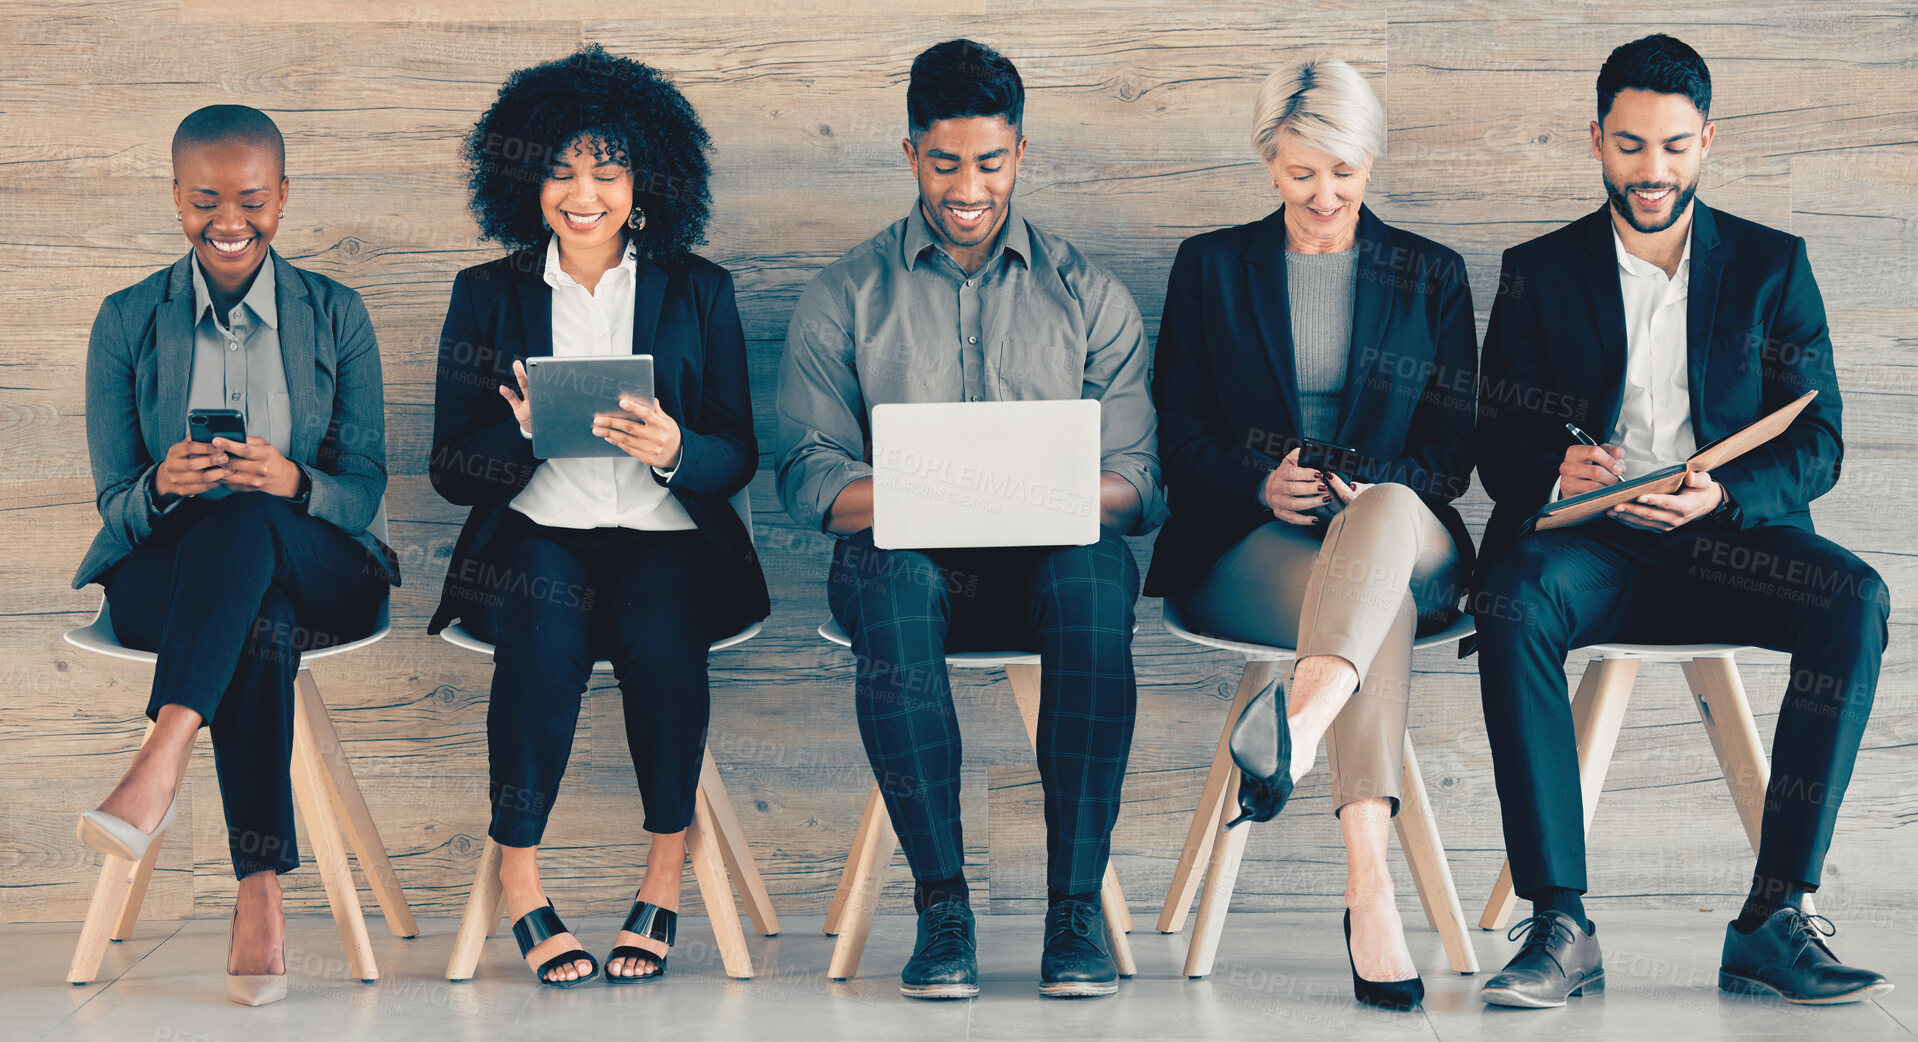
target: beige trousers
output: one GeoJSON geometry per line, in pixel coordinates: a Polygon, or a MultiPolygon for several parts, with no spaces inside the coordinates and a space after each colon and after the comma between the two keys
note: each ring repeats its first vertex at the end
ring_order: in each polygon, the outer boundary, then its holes
{"type": "Polygon", "coordinates": [[[1218,560],[1202,584],[1179,605],[1188,624],[1198,631],[1233,640],[1297,649],[1297,658],[1335,654],[1351,663],[1362,680],[1326,735],[1334,813],[1353,800],[1386,797],[1397,814],[1414,636],[1443,628],[1456,618],[1463,578],[1458,552],[1448,531],[1408,486],[1387,483],[1368,487],[1328,523],[1322,544],[1310,529],[1275,520],[1251,532],[1218,560]]]}

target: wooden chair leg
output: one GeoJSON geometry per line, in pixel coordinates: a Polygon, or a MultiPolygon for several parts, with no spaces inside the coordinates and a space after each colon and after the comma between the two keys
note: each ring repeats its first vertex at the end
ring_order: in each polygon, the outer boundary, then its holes
{"type": "Polygon", "coordinates": [[[292,777],[294,795],[306,825],[315,863],[319,868],[347,960],[349,974],[365,982],[377,981],[379,974],[342,838],[340,822],[335,817],[329,790],[331,782],[315,742],[314,705],[296,697],[292,777]]]}
{"type": "Polygon", "coordinates": [[[313,727],[315,744],[329,783],[329,792],[350,847],[372,890],[391,932],[402,939],[418,936],[418,927],[330,716],[310,671],[300,670],[296,684],[296,698],[305,700],[309,707],[307,716],[313,727]]]}
{"type": "Polygon", "coordinates": [[[1123,891],[1118,881],[1116,874],[1109,861],[1102,883],[1102,905],[1106,910],[1106,914],[1118,924],[1120,933],[1130,933],[1133,929],[1132,917],[1123,891]]]}
{"type": "Polygon", "coordinates": [[[832,936],[840,933],[846,906],[865,857],[869,855],[869,848],[875,840],[876,820],[887,816],[879,789],[876,784],[870,792],[829,907],[822,930],[825,935],[832,936]]]}
{"type": "MultiPolygon", "coordinates": [[[[1111,934],[1115,961],[1120,963],[1122,975],[1132,975],[1126,967],[1131,961],[1130,947],[1123,936],[1132,929],[1131,916],[1112,866],[1108,863],[1101,890],[1102,912],[1111,934]]],[[[1031,746],[1037,751],[1041,684],[1041,666],[1029,663],[1012,663],[1004,666],[1031,746]]]]}
{"type": "Polygon", "coordinates": [[[1462,974],[1477,973],[1478,964],[1460,902],[1419,765],[1409,735],[1404,738],[1400,808],[1395,823],[1400,845],[1406,857],[1427,922],[1440,934],[1452,970],[1462,974]]]}
{"type": "Polygon", "coordinates": [[[838,935],[829,964],[828,978],[840,981],[851,979],[856,975],[889,866],[897,846],[897,837],[876,784],[867,804],[867,817],[870,827],[862,827],[863,843],[857,840],[849,856],[846,898],[836,925],[838,935]]]}
{"type": "Polygon", "coordinates": [[[1228,744],[1231,728],[1253,696],[1268,683],[1279,662],[1249,659],[1245,665],[1235,696],[1227,712],[1225,723],[1166,898],[1156,928],[1161,933],[1176,933],[1183,927],[1193,900],[1199,889],[1204,865],[1209,861],[1214,840],[1227,808],[1235,797],[1225,784],[1234,767],[1228,744]]]}
{"type": "Polygon", "coordinates": [[[724,786],[717,764],[708,748],[705,754],[699,785],[711,810],[715,828],[714,835],[733,884],[737,888],[756,931],[765,936],[776,936],[781,929],[768,892],[746,841],[733,804],[724,786]]]}
{"type": "Polygon", "coordinates": [[[695,816],[687,837],[695,879],[705,905],[725,971],[735,979],[750,979],[754,972],[734,897],[732,886],[720,848],[722,844],[712,806],[705,789],[696,791],[695,816]]]}
{"type": "Polygon", "coordinates": [[[446,971],[448,981],[465,981],[473,976],[486,938],[492,935],[498,924],[502,892],[499,875],[502,852],[499,845],[489,837],[485,841],[446,971]]]}
{"type": "MultiPolygon", "coordinates": [[[[1682,663],[1682,668],[1733,801],[1755,855],[1760,845],[1764,800],[1769,781],[1769,763],[1733,657],[1702,657],[1682,663]]],[[[1805,911],[1813,911],[1810,895],[1805,895],[1805,911]]]]}
{"type": "MultiPolygon", "coordinates": [[[[108,942],[128,940],[134,932],[154,866],[157,861],[164,837],[162,832],[151,841],[143,858],[136,862],[108,855],[103,858],[103,863],[68,973],[68,981],[76,985],[89,983],[96,978],[108,942]]],[[[180,774],[175,780],[176,792],[183,783],[186,763],[183,759],[180,774]]],[[[155,729],[150,721],[143,732],[142,747],[155,729]]]]}
{"type": "MultiPolygon", "coordinates": [[[[111,936],[112,941],[121,942],[131,938],[136,927],[154,867],[157,862],[160,840],[156,837],[141,860],[133,869],[130,886],[120,907],[111,936]]],[[[175,780],[176,793],[184,781],[186,763],[184,759],[175,780]]],[[[154,729],[154,723],[148,722],[143,736],[142,747],[154,729]]]]}
{"type": "Polygon", "coordinates": [[[1124,896],[1112,867],[1108,864],[1104,877],[1101,892],[1102,915],[1105,923],[1110,951],[1120,975],[1129,979],[1137,974],[1137,968],[1127,935],[1132,927],[1124,896]]]}
{"type": "MultiPolygon", "coordinates": [[[[1583,801],[1584,829],[1589,829],[1615,747],[1624,714],[1640,664],[1639,658],[1595,658],[1589,663],[1572,702],[1583,801]]],[[[1505,928],[1517,899],[1508,861],[1504,864],[1480,921],[1480,927],[1491,931],[1505,928]]]]}
{"type": "MultiPolygon", "coordinates": [[[[106,854],[66,978],[71,984],[84,985],[96,979],[108,943],[130,894],[140,863],[106,854]]],[[[156,836],[148,848],[147,857],[156,857],[162,837],[156,836]]]]}
{"type": "MultiPolygon", "coordinates": [[[[1183,971],[1188,978],[1198,978],[1210,975],[1250,829],[1247,823],[1229,831],[1222,829],[1214,839],[1199,903],[1197,916],[1183,971]]],[[[1235,765],[1227,781],[1236,788],[1239,773],[1235,765]]]]}

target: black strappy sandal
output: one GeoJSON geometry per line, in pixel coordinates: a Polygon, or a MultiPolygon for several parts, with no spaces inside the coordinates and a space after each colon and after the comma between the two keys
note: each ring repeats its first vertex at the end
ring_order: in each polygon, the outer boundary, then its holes
{"type": "MultiPolygon", "coordinates": [[[[558,988],[570,988],[598,978],[600,968],[589,953],[580,949],[572,949],[548,960],[534,972],[541,984],[558,988]],[[549,974],[555,967],[584,960],[594,967],[588,974],[570,980],[549,978],[549,974]]],[[[534,909],[515,922],[512,928],[522,959],[535,947],[547,939],[569,932],[549,900],[544,906],[534,909]]]]}
{"type": "MultiPolygon", "coordinates": [[[[648,902],[635,900],[621,930],[663,942],[670,947],[675,941],[677,913],[648,902]]],[[[651,961],[655,967],[652,971],[637,975],[606,974],[608,982],[614,984],[648,983],[663,978],[667,967],[667,957],[636,946],[623,945],[613,948],[606,959],[608,964],[618,959],[651,961]]]]}

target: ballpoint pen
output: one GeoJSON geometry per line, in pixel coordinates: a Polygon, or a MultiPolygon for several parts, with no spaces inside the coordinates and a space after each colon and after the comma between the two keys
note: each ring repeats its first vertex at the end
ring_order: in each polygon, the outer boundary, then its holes
{"type": "Polygon", "coordinates": [[[1571,423],[1564,424],[1565,429],[1581,442],[1587,446],[1598,447],[1598,443],[1579,427],[1571,423]]]}

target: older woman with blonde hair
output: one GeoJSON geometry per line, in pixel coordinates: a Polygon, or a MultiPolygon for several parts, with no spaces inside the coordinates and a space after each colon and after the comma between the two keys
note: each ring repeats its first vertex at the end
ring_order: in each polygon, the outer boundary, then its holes
{"type": "Polygon", "coordinates": [[[1384,111],[1364,77],[1342,60],[1316,60],[1281,70],[1265,80],[1254,105],[1252,140],[1282,204],[1262,220],[1198,235],[1181,244],[1169,280],[1153,377],[1161,453],[1172,516],[1159,537],[1144,593],[1167,598],[1192,628],[1225,638],[1297,649],[1293,675],[1258,694],[1235,730],[1234,751],[1243,768],[1260,733],[1274,773],[1245,770],[1241,820],[1273,817],[1326,740],[1334,803],[1347,851],[1346,928],[1356,997],[1363,1003],[1407,1009],[1422,1001],[1422,983],[1406,946],[1385,855],[1390,819],[1397,811],[1413,640],[1454,620],[1474,548],[1452,501],[1469,485],[1477,364],[1473,309],[1463,261],[1453,250],[1381,221],[1364,203],[1367,181],[1386,144],[1384,111]]]}

